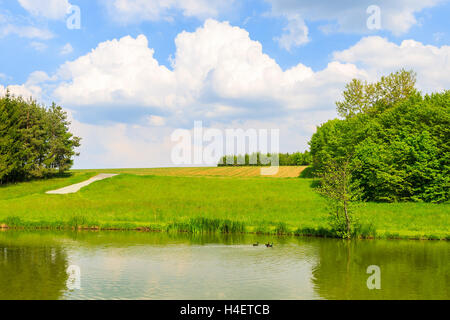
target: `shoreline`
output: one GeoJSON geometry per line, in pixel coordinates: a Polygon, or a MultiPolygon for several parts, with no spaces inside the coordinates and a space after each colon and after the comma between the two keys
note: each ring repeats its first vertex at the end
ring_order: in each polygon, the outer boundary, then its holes
{"type": "Polygon", "coordinates": [[[189,231],[167,229],[167,230],[149,227],[134,227],[130,228],[120,227],[99,227],[95,226],[91,227],[82,226],[74,227],[62,227],[40,226],[31,227],[29,226],[9,226],[5,224],[0,224],[0,232],[9,231],[55,231],[59,232],[68,231],[78,232],[82,231],[89,232],[129,232],[152,233],[160,233],[199,234],[211,234],[234,235],[252,235],[286,237],[326,238],[328,239],[355,240],[400,240],[423,241],[450,241],[450,236],[440,238],[432,235],[428,236],[387,235],[385,234],[381,236],[357,236],[350,239],[344,239],[334,236],[309,233],[302,233],[296,232],[282,233],[268,232],[269,233],[249,231],[237,232],[200,231],[194,232],[189,231]]]}

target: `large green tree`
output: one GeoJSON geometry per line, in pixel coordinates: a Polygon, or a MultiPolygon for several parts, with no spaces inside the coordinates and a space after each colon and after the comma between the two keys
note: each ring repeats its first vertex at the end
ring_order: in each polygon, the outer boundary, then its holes
{"type": "Polygon", "coordinates": [[[428,95],[423,95],[414,88],[415,76],[413,72],[403,70],[383,78],[379,83],[356,86],[359,81],[353,80],[344,93],[344,101],[338,104],[338,110],[344,119],[334,119],[320,126],[310,141],[314,169],[319,172],[325,171],[331,161],[339,161],[343,159],[351,159],[352,183],[357,185],[363,199],[371,201],[411,201],[444,202],[449,200],[450,180],[450,91],[428,95]],[[358,102],[362,92],[373,92],[379,92],[358,102]]]}
{"type": "Polygon", "coordinates": [[[74,149],[80,146],[80,138],[72,135],[69,130],[70,123],[67,119],[67,114],[58,106],[54,104],[49,108],[39,105],[33,100],[26,101],[20,97],[14,97],[8,93],[0,99],[0,184],[20,181],[35,178],[40,178],[67,171],[73,165],[73,157],[78,155],[74,149]]]}

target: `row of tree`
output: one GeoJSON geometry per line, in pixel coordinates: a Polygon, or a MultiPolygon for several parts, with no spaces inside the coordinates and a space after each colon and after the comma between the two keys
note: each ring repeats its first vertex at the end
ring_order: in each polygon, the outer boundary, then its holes
{"type": "Polygon", "coordinates": [[[449,200],[450,186],[450,91],[423,95],[415,89],[416,75],[411,71],[402,70],[382,78],[378,83],[370,83],[354,80],[348,84],[344,93],[344,100],[337,103],[337,109],[342,118],[329,121],[320,126],[310,141],[310,146],[314,170],[327,181],[326,176],[338,172],[342,179],[333,178],[324,192],[347,203],[354,196],[367,201],[406,201],[445,202],[449,200]],[[337,190],[343,191],[339,195],[331,194],[337,190]]]}
{"type": "Polygon", "coordinates": [[[67,119],[67,114],[58,106],[54,104],[49,108],[39,105],[33,100],[26,101],[20,97],[14,97],[8,93],[0,99],[0,184],[11,183],[36,178],[43,178],[62,173],[70,169],[73,164],[73,156],[79,155],[73,150],[80,145],[80,138],[72,135],[69,131],[70,123],[67,119]]]}
{"type": "Polygon", "coordinates": [[[266,154],[256,153],[241,155],[229,155],[223,156],[220,160],[218,165],[219,167],[226,166],[269,166],[276,161],[271,160],[278,158],[278,165],[283,166],[309,166],[312,162],[312,158],[311,153],[307,151],[302,153],[298,152],[290,154],[291,153],[266,154]]]}

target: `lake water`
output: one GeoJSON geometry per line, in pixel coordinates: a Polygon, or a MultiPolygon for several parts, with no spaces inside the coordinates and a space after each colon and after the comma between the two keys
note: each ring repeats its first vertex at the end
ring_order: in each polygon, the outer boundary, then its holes
{"type": "Polygon", "coordinates": [[[449,299],[450,271],[449,263],[450,243],[442,241],[425,241],[369,240],[347,241],[331,239],[257,236],[194,235],[180,234],[126,232],[45,232],[2,231],[0,235],[0,299],[239,299],[449,299]],[[372,275],[367,273],[367,268],[372,265],[379,266],[381,289],[368,290],[367,279],[372,275]],[[263,243],[270,241],[274,243],[273,249],[264,246],[252,247],[256,241],[263,243]]]}

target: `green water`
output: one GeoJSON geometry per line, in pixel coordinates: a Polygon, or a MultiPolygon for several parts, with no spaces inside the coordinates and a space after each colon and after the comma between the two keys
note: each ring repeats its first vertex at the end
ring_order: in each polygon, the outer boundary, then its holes
{"type": "Polygon", "coordinates": [[[442,241],[346,241],[330,239],[300,238],[282,238],[247,236],[198,235],[125,232],[87,232],[83,233],[6,231],[0,233],[0,299],[246,299],[449,299],[449,261],[450,243],[442,241]],[[380,289],[369,290],[367,286],[367,268],[370,264],[380,266],[380,289]],[[68,266],[76,266],[80,272],[78,289],[68,274],[68,266]],[[257,240],[261,243],[274,241],[274,248],[252,247],[257,240]]]}

